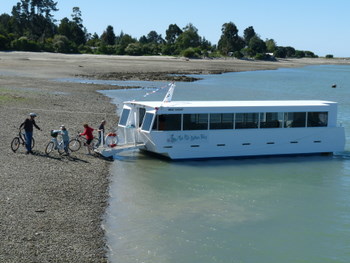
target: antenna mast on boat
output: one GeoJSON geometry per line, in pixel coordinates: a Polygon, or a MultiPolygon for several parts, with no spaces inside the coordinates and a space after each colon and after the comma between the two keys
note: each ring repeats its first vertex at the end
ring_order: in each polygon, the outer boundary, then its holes
{"type": "Polygon", "coordinates": [[[175,87],[176,86],[174,82],[168,85],[170,86],[168,90],[168,91],[165,96],[163,100],[163,103],[167,103],[171,102],[173,94],[175,87]]]}

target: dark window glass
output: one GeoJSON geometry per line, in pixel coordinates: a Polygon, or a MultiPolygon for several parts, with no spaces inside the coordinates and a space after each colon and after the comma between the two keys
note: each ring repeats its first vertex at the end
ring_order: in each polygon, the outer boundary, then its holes
{"type": "Polygon", "coordinates": [[[281,112],[274,112],[270,113],[269,112],[265,113],[261,113],[260,116],[260,128],[281,128],[283,124],[283,113],[281,112]]]}
{"type": "Polygon", "coordinates": [[[284,122],[285,120],[285,127],[289,128],[289,127],[293,128],[298,127],[306,127],[306,112],[286,112],[285,115],[284,122]]]}
{"type": "Polygon", "coordinates": [[[224,114],[210,114],[210,129],[233,129],[234,114],[226,113],[224,114]]]}
{"type": "Polygon", "coordinates": [[[307,126],[310,127],[324,127],[328,125],[328,112],[308,112],[307,122],[307,126]]]}
{"type": "Polygon", "coordinates": [[[235,129],[245,129],[254,128],[258,128],[259,116],[259,114],[257,113],[236,113],[235,122],[235,129]]]}
{"type": "Polygon", "coordinates": [[[157,121],[158,119],[158,130],[170,131],[173,130],[181,130],[181,114],[165,114],[161,115],[158,115],[157,121]]]}
{"type": "Polygon", "coordinates": [[[139,123],[138,127],[141,127],[146,111],[145,108],[139,108],[139,123]]]}
{"type": "Polygon", "coordinates": [[[183,130],[207,130],[208,128],[208,114],[184,114],[183,117],[183,130]]]}

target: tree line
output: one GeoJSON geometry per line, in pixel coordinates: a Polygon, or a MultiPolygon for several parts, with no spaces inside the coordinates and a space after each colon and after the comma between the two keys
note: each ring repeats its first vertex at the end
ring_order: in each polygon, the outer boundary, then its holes
{"type": "Polygon", "coordinates": [[[155,31],[151,31],[138,39],[122,32],[116,36],[113,26],[108,25],[101,35],[88,33],[83,24],[82,14],[79,7],[72,7],[71,19],[66,17],[58,22],[54,18],[53,12],[58,11],[57,2],[50,0],[20,0],[12,9],[11,15],[5,13],[0,16],[0,50],[47,52],[70,53],[108,54],[121,55],[168,55],[183,56],[193,58],[231,56],[238,58],[251,58],[264,60],[268,59],[292,57],[300,58],[305,57],[317,57],[312,51],[297,50],[290,46],[284,47],[279,45],[272,39],[262,40],[252,26],[245,29],[242,36],[238,35],[239,30],[233,22],[223,24],[221,30],[222,34],[217,44],[213,44],[198,34],[198,30],[191,22],[183,28],[171,23],[163,36],[155,31]]]}

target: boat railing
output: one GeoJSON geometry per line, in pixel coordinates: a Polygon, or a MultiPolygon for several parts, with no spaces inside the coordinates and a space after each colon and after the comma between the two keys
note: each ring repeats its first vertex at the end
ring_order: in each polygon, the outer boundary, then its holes
{"type": "Polygon", "coordinates": [[[118,140],[119,140],[118,144],[121,145],[136,144],[138,141],[138,133],[136,127],[132,126],[128,126],[124,127],[119,127],[118,131],[118,140]]]}

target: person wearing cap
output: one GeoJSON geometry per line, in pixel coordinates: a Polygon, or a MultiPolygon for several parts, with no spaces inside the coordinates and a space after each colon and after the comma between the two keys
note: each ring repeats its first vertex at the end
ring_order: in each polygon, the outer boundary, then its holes
{"type": "Polygon", "coordinates": [[[19,128],[23,128],[25,132],[26,143],[26,147],[27,151],[26,154],[33,154],[31,146],[32,144],[33,131],[33,127],[34,127],[39,130],[41,130],[39,126],[38,127],[35,121],[35,117],[37,117],[37,114],[33,113],[30,113],[28,118],[21,124],[19,128]]]}

